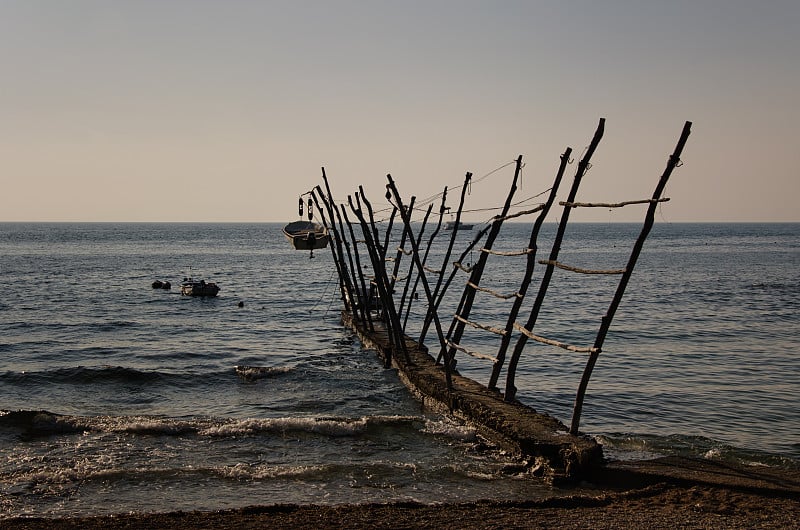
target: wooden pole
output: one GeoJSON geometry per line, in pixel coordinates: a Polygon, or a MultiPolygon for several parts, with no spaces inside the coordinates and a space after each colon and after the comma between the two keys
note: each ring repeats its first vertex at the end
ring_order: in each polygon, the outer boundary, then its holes
{"type": "MultiPolygon", "coordinates": [[[[488,257],[487,252],[481,252],[477,261],[474,265],[468,282],[465,288],[457,315],[465,319],[469,317],[477,290],[474,286],[479,285],[488,257]]],[[[522,166],[522,154],[517,159],[513,180],[500,215],[495,217],[484,245],[485,249],[491,249],[495,240],[499,234],[505,217],[508,213],[512,200],[517,188],[517,184],[522,166]]],[[[464,330],[465,325],[463,321],[454,318],[455,326],[451,339],[453,343],[459,344],[464,330]]],[[[450,347],[450,356],[454,357],[456,348],[450,347]]]]}
{"type": "Polygon", "coordinates": [[[334,214],[332,210],[333,198],[324,167],[321,167],[322,175],[327,191],[327,200],[326,196],[318,186],[317,190],[320,198],[328,211],[331,222],[330,230],[333,239],[331,247],[332,252],[335,257],[334,261],[338,263],[337,270],[339,275],[341,294],[344,307],[349,310],[352,309],[347,298],[349,292],[351,292],[352,286],[349,282],[350,274],[346,269],[346,265],[344,261],[344,255],[342,249],[342,238],[335,225],[334,214]]]}
{"type": "Polygon", "coordinates": [[[375,222],[372,206],[363,191],[363,187],[359,186],[360,194],[356,197],[364,203],[369,215],[369,223],[371,227],[377,252],[379,258],[375,272],[376,276],[384,286],[383,303],[386,320],[389,324],[389,330],[394,340],[395,348],[401,352],[407,362],[410,362],[404,336],[402,332],[400,322],[394,302],[392,285],[390,284],[384,264],[386,249],[381,249],[378,242],[378,231],[375,222]]]}
{"type": "Polygon", "coordinates": [[[351,224],[347,215],[346,210],[342,207],[342,213],[345,222],[348,228],[353,245],[353,252],[355,259],[355,268],[358,273],[358,280],[361,287],[360,292],[357,288],[357,297],[363,320],[366,322],[370,331],[375,331],[370,308],[370,292],[367,287],[362,268],[358,249],[357,240],[351,224]]]}
{"type": "MultiPolygon", "coordinates": [[[[445,211],[445,207],[447,191],[447,187],[445,185],[442,196],[437,225],[428,240],[425,252],[422,261],[423,270],[426,265],[431,246],[440,231],[445,211]]],[[[410,314],[413,303],[414,295],[417,291],[420,279],[419,275],[417,275],[412,290],[412,294],[409,300],[408,307],[406,310],[403,324],[404,330],[406,326],[409,314],[410,314]]],[[[439,272],[439,277],[437,281],[437,285],[441,285],[441,279],[445,271],[441,268],[439,272]]],[[[432,307],[434,301],[432,298],[428,300],[428,308],[432,307]]],[[[435,290],[432,294],[435,298],[435,290]]]]}
{"type": "MultiPolygon", "coordinates": [[[[405,329],[408,316],[408,312],[405,311],[405,303],[407,298],[411,299],[408,294],[411,283],[412,276],[419,280],[421,270],[414,276],[414,267],[417,261],[412,259],[409,266],[402,295],[399,304],[399,316],[403,317],[403,331],[405,334],[405,329]]],[[[416,240],[416,248],[419,249],[421,242],[430,214],[432,210],[433,204],[429,204],[425,214],[418,234],[416,240]]],[[[410,303],[408,308],[410,311],[410,303]]],[[[413,233],[411,235],[413,238],[413,233]]]]}
{"type": "MultiPolygon", "coordinates": [[[[394,198],[395,202],[405,226],[410,230],[410,217],[409,213],[403,206],[402,199],[390,174],[386,174],[389,183],[387,186],[394,198]]],[[[426,292],[426,296],[430,299],[432,295],[425,273],[420,260],[419,251],[416,240],[412,237],[409,238],[412,245],[412,256],[416,264],[423,287],[426,292]]],[[[434,311],[433,318],[442,349],[446,345],[438,315],[434,311]]],[[[451,366],[451,358],[445,364],[446,383],[448,389],[452,389],[451,366]]]]}
{"type": "Polygon", "coordinates": [[[363,323],[368,320],[368,313],[364,308],[363,301],[359,299],[358,284],[358,277],[361,272],[354,265],[350,242],[348,241],[339,207],[330,197],[330,203],[331,207],[336,215],[339,227],[339,232],[348,258],[350,275],[347,283],[350,289],[350,300],[359,300],[359,309],[358,313],[350,308],[354,318],[359,317],[363,323]]]}
{"type": "Polygon", "coordinates": [[[570,433],[574,435],[578,434],[581,413],[586,390],[594,367],[601,351],[606,336],[642,249],[645,241],[654,223],[655,212],[664,189],[674,169],[680,162],[680,156],[691,131],[691,122],[687,121],[684,126],[680,137],[673,153],[669,158],[665,169],[657,184],[648,207],[642,229],[635,243],[625,269],[625,273],[621,277],[616,292],[608,309],[601,321],[601,325],[595,340],[594,349],[587,362],[576,396],[573,411],[570,433]]]}
{"type": "MultiPolygon", "coordinates": [[[[439,304],[450,282],[446,283],[444,289],[441,289],[443,283],[444,271],[448,270],[449,261],[455,242],[457,231],[452,231],[450,239],[447,249],[443,258],[441,269],[442,273],[437,281],[433,294],[433,299],[437,302],[430,304],[424,321],[418,342],[424,345],[425,338],[434,314],[438,309],[439,304]]],[[[472,172],[466,172],[465,179],[461,191],[459,205],[457,211],[457,222],[460,218],[464,203],[467,190],[472,176],[472,172]]]]}
{"type": "MultiPolygon", "coordinates": [[[[583,176],[587,170],[592,156],[603,136],[605,119],[601,118],[592,140],[578,166],[569,194],[568,202],[574,201],[583,176]]],[[[522,352],[528,338],[523,332],[518,339],[508,365],[504,398],[507,402],[514,402],[517,390],[514,384],[516,369],[522,352]]],[[[546,294],[554,269],[554,265],[548,265],[545,269],[535,301],[529,317],[524,327],[529,333],[533,330],[546,294]]],[[[570,214],[571,208],[564,206],[562,212],[561,219],[551,248],[550,261],[554,263],[557,259],[570,214]]]]}
{"type": "MultiPolygon", "coordinates": [[[[452,269],[440,292],[438,293],[435,305],[437,310],[459,269],[455,264],[461,264],[466,257],[491,228],[491,224],[488,224],[477,232],[472,240],[459,257],[457,261],[453,263],[452,269]]],[[[456,319],[453,319],[447,333],[446,338],[450,338],[455,327],[456,319]]],[[[464,301],[462,292],[462,297],[456,310],[456,313],[460,313],[464,301]]],[[[442,357],[440,352],[436,362],[441,362],[442,357]]],[[[466,272],[472,272],[471,269],[466,272]]]]}
{"type": "MultiPolygon", "coordinates": [[[[403,249],[407,238],[411,237],[411,233],[409,229],[404,226],[399,244],[395,256],[392,271],[392,275],[390,279],[392,293],[394,293],[395,280],[399,272],[400,266],[403,256],[403,249]]],[[[414,199],[413,196],[408,207],[410,216],[414,208],[415,197],[414,199]]],[[[388,242],[386,248],[388,254],[388,242]]],[[[387,243],[389,239],[387,235],[387,243]]]]}
{"type": "Polygon", "coordinates": [[[541,227],[548,214],[555,199],[572,150],[568,147],[562,155],[560,164],[548,197],[531,230],[528,247],[529,251],[527,257],[526,270],[507,320],[505,333],[502,337],[500,346],[495,357],[496,361],[493,367],[488,386],[490,390],[495,390],[504,361],[507,349],[510,343],[514,324],[530,284],[534,269],[538,247],[537,242],[541,227]]]}
{"type": "MultiPolygon", "coordinates": [[[[363,233],[367,250],[374,270],[375,276],[374,281],[385,310],[387,305],[391,305],[391,299],[387,297],[385,278],[385,270],[380,261],[380,255],[379,248],[374,242],[372,232],[363,214],[358,196],[356,197],[358,205],[354,204],[352,196],[348,196],[348,203],[351,209],[358,219],[363,233]]],[[[397,350],[396,339],[392,329],[392,321],[384,321],[387,328],[387,335],[392,347],[387,353],[385,364],[387,368],[391,366],[391,357],[397,350]]]]}

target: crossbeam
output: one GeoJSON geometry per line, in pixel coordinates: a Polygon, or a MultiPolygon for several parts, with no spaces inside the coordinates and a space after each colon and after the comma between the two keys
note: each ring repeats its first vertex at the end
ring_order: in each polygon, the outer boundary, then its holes
{"type": "Polygon", "coordinates": [[[454,317],[458,320],[477,329],[481,329],[493,333],[500,335],[506,335],[506,330],[490,326],[483,325],[469,320],[464,318],[457,314],[454,317]]]}
{"type": "Polygon", "coordinates": [[[559,203],[562,206],[573,208],[584,207],[620,208],[628,205],[641,204],[652,204],[669,201],[671,198],[661,198],[659,199],[648,199],[625,201],[618,203],[593,203],[571,202],[563,201],[559,203]]]}
{"type": "Polygon", "coordinates": [[[473,357],[492,361],[494,364],[498,360],[494,357],[479,353],[480,352],[471,351],[449,340],[446,340],[448,347],[461,351],[473,357]]]}
{"type": "Polygon", "coordinates": [[[551,265],[561,269],[583,274],[608,275],[616,275],[625,273],[626,269],[599,270],[585,269],[567,265],[554,260],[539,260],[538,263],[545,265],[551,265]]]}
{"type": "Polygon", "coordinates": [[[545,344],[555,346],[570,351],[580,353],[600,353],[601,349],[593,347],[578,347],[543,337],[534,334],[518,323],[514,323],[514,328],[522,333],[532,340],[545,344]]]}

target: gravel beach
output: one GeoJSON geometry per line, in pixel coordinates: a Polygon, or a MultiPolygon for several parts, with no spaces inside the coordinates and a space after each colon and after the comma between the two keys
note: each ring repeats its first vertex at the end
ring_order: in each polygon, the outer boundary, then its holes
{"type": "Polygon", "coordinates": [[[539,501],[519,502],[483,501],[468,503],[430,505],[411,503],[324,506],[308,505],[283,505],[259,506],[235,510],[132,514],[64,519],[52,518],[16,518],[0,522],[0,527],[12,529],[121,529],[168,528],[225,528],[240,529],[275,528],[566,528],[796,528],[800,512],[800,470],[741,466],[711,461],[670,458],[646,461],[610,463],[595,481],[597,495],[570,495],[566,488],[563,495],[539,501]]]}

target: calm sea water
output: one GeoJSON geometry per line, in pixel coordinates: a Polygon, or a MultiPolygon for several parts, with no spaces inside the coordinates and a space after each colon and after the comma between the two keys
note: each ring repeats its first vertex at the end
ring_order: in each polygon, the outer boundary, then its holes
{"type": "MultiPolygon", "coordinates": [[[[543,497],[555,492],[535,478],[515,473],[512,458],[483,444],[472,427],[423,411],[391,371],[339,324],[340,301],[330,251],[317,251],[315,259],[290,249],[276,224],[0,224],[0,410],[0,516],[93,514],[223,508],[276,503],[353,503],[412,499],[425,502],[543,497]],[[179,281],[188,274],[217,282],[222,290],[216,299],[194,299],[180,296],[179,281]],[[171,292],[149,287],[155,279],[172,281],[171,292]]],[[[616,459],[678,454],[772,466],[797,466],[800,458],[800,370],[797,351],[800,344],[800,224],[665,224],[655,226],[613,325],[589,387],[580,428],[604,444],[606,454],[616,459]]],[[[590,345],[618,279],[556,274],[536,329],[541,334],[580,345],[590,345]]],[[[534,344],[528,345],[517,375],[519,399],[568,423],[585,357],[534,344]]],[[[588,268],[622,267],[639,225],[571,225],[559,260],[588,268]]],[[[492,258],[483,285],[514,292],[524,267],[522,258],[492,258]]],[[[479,299],[473,318],[502,326],[508,304],[491,297],[479,299]]],[[[507,225],[496,248],[521,249],[527,245],[529,225],[507,225]]],[[[459,371],[485,384],[490,370],[485,361],[466,357],[459,361],[459,371]]],[[[470,332],[465,338],[473,349],[493,354],[494,338],[470,332]]],[[[409,322],[409,333],[415,335],[420,308],[417,302],[409,322]]],[[[548,255],[551,225],[540,242],[540,257],[548,255]]],[[[462,278],[448,301],[460,294],[462,278]]],[[[442,255],[439,240],[432,256],[442,255]]]]}

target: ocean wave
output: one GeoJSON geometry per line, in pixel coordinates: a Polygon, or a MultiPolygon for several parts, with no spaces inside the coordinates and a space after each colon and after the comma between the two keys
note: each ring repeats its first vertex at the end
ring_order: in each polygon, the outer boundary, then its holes
{"type": "Polygon", "coordinates": [[[232,420],[210,426],[198,431],[198,435],[211,436],[223,436],[228,437],[277,432],[283,434],[288,432],[318,434],[330,437],[336,437],[353,436],[365,433],[370,428],[384,428],[388,426],[400,426],[409,425],[415,422],[421,422],[421,418],[410,416],[373,416],[357,418],[306,417],[293,417],[254,419],[232,420]]]}
{"type": "MultiPolygon", "coordinates": [[[[29,370],[0,372],[0,381],[12,384],[72,384],[76,385],[99,384],[160,384],[168,386],[185,386],[201,379],[205,381],[210,379],[231,378],[230,370],[226,369],[202,373],[197,373],[193,367],[175,367],[172,371],[158,370],[149,370],[120,366],[104,365],[106,366],[85,366],[65,367],[41,370],[29,370]]],[[[282,369],[276,369],[274,373],[283,373],[282,369]]]]}
{"type": "Polygon", "coordinates": [[[596,440],[603,446],[605,455],[612,459],[625,460],[653,459],[665,456],[679,456],[734,463],[750,466],[764,466],[795,469],[800,467],[800,460],[782,455],[738,447],[716,440],[702,436],[682,435],[675,434],[664,436],[646,434],[614,433],[597,436],[596,440]]]}
{"type": "Polygon", "coordinates": [[[455,423],[448,418],[443,418],[435,420],[426,419],[424,431],[429,434],[445,436],[457,440],[469,442],[474,442],[478,440],[476,428],[468,424],[461,424],[455,423]]]}
{"type": "Polygon", "coordinates": [[[292,372],[295,369],[291,367],[268,367],[246,366],[240,366],[236,365],[235,370],[236,374],[245,381],[250,382],[292,372]]]}
{"type": "Polygon", "coordinates": [[[2,410],[0,414],[0,427],[13,428],[27,435],[41,436],[89,432],[122,433],[141,435],[173,436],[192,435],[211,437],[234,437],[276,433],[284,434],[288,432],[312,434],[333,437],[356,436],[373,429],[403,426],[425,432],[425,419],[415,416],[375,416],[355,418],[320,417],[297,417],[234,419],[213,419],[199,418],[188,420],[146,416],[102,416],[90,417],[61,415],[46,411],[32,411],[28,410],[10,411],[2,410]]]}
{"type": "Polygon", "coordinates": [[[94,367],[76,366],[78,367],[58,368],[51,370],[35,371],[7,372],[0,374],[0,378],[9,382],[40,383],[67,383],[79,385],[83,384],[106,383],[156,382],[165,378],[167,374],[157,371],[142,370],[118,366],[104,366],[94,367]]]}

